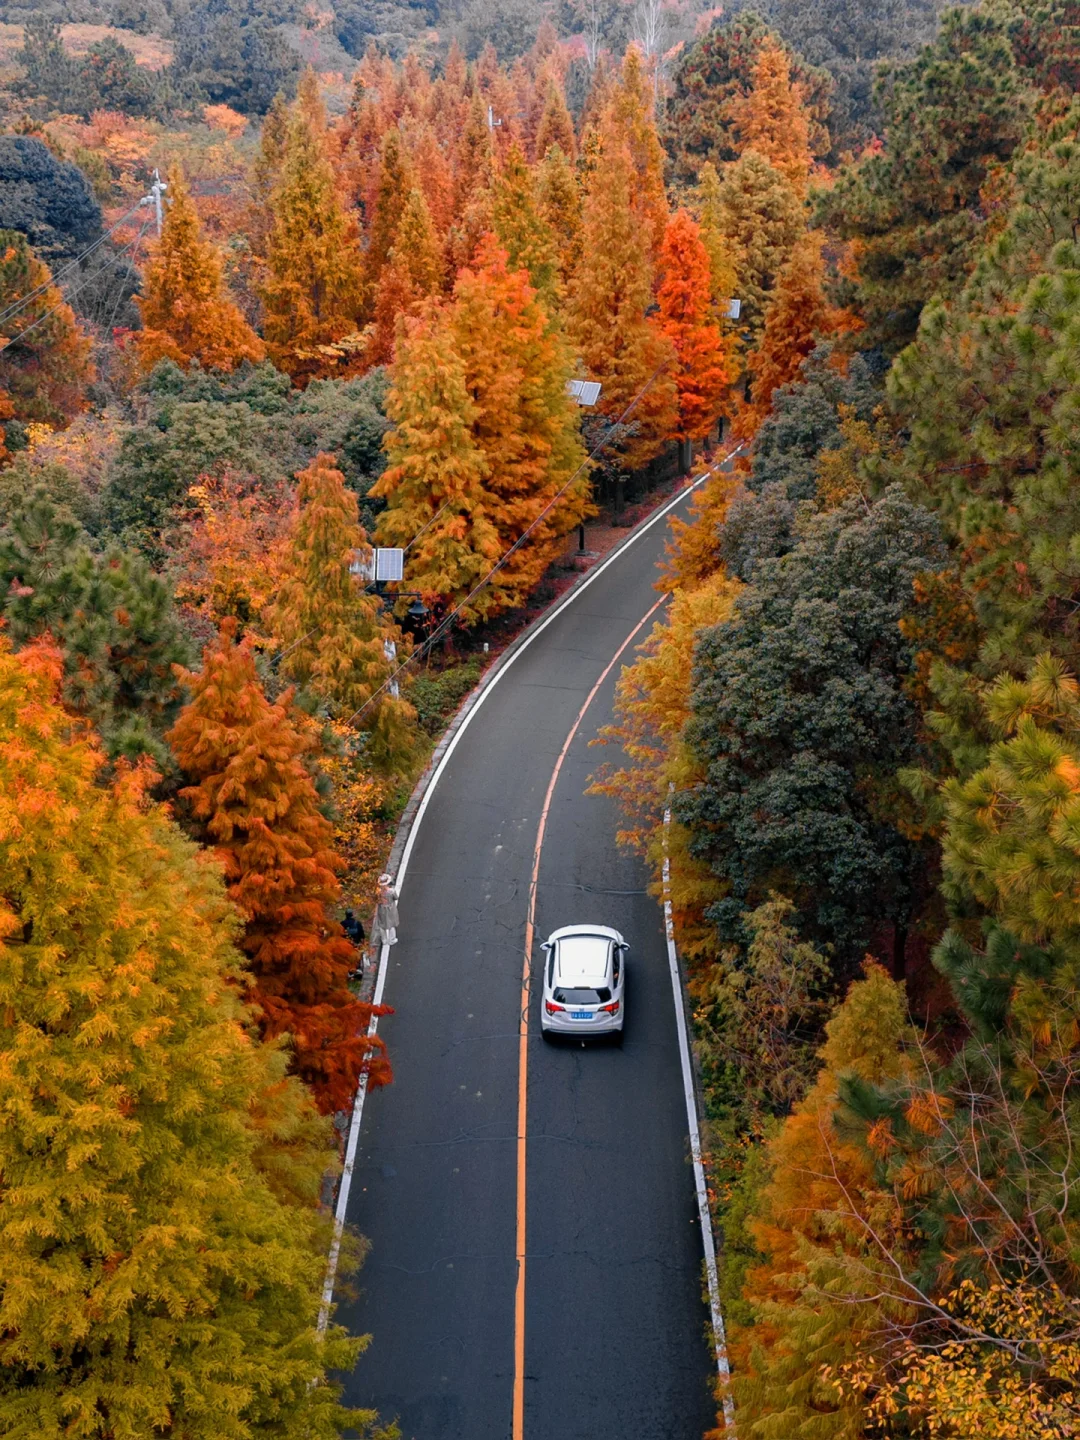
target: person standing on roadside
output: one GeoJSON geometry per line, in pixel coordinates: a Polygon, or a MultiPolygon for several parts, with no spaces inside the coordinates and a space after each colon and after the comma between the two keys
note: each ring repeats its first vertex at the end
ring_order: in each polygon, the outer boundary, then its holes
{"type": "Polygon", "coordinates": [[[372,951],[377,955],[383,944],[392,945],[397,943],[397,930],[400,923],[396,892],[393,886],[391,877],[387,872],[379,877],[375,917],[371,935],[372,951]]]}

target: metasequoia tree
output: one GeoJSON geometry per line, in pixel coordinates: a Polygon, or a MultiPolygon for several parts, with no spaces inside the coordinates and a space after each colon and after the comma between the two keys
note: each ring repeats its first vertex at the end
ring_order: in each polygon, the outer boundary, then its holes
{"type": "Polygon", "coordinates": [[[264,346],[228,295],[224,287],[221,259],[215,247],[202,236],[199,218],[182,175],[176,172],[171,179],[168,194],[169,202],[159,241],[144,272],[141,294],[137,298],[144,327],[136,336],[141,366],[149,372],[163,358],[185,365],[195,359],[202,367],[229,370],[243,360],[258,362],[264,358],[264,346]]]}
{"type": "Polygon", "coordinates": [[[77,1433],[91,1440],[178,1430],[194,1440],[242,1440],[264,1428],[268,1414],[281,1437],[333,1439],[347,1423],[368,1434],[373,1416],[344,1412],[327,1373],[351,1369],[363,1344],[316,1328],[328,1236],[317,1202],[331,1139],[298,1082],[286,1077],[283,1052],[254,1040],[242,1002],[234,919],[220,877],[146,794],[149,773],[129,770],[102,784],[103,753],[56,700],[61,661],[53,651],[39,646],[0,655],[0,1022],[5,1120],[0,1130],[0,1241],[5,1259],[0,1294],[0,1429],[55,1440],[77,1433]]]}
{"type": "Polygon", "coordinates": [[[678,395],[679,416],[677,433],[680,439],[702,439],[716,422],[723,396],[735,377],[730,344],[722,334],[713,312],[709,257],[695,222],[685,210],[680,210],[667,225],[661,254],[662,280],[658,293],[661,330],[671,344],[675,355],[673,373],[678,395]]]}
{"type": "Polygon", "coordinates": [[[389,131],[384,140],[368,235],[368,243],[364,258],[365,277],[369,298],[374,296],[384,267],[388,262],[413,185],[408,169],[400,132],[396,128],[389,131]]]}
{"type": "Polygon", "coordinates": [[[476,407],[471,434],[487,465],[486,512],[504,550],[523,541],[492,580],[492,591],[503,608],[520,604],[557,553],[561,539],[589,512],[588,484],[576,405],[566,392],[573,365],[567,345],[548,319],[524,271],[509,269],[505,252],[490,235],[481,244],[475,269],[462,270],[456,282],[450,320],[456,348],[463,364],[467,389],[476,407]],[[566,488],[578,471],[576,483],[566,488]]]}
{"type": "Polygon", "coordinates": [[[694,197],[700,237],[708,256],[710,275],[710,294],[717,318],[726,317],[731,302],[736,296],[738,263],[736,243],[726,230],[720,178],[713,163],[707,162],[702,166],[694,197]]]}
{"type": "Polygon", "coordinates": [[[645,227],[650,257],[654,265],[658,260],[668,214],[664,177],[664,153],[657,133],[653,90],[637,46],[629,46],[625,54],[620,79],[612,93],[608,108],[601,125],[602,169],[606,169],[607,153],[625,145],[629,154],[633,172],[633,182],[629,199],[631,209],[645,227]]]}
{"type": "Polygon", "coordinates": [[[364,357],[372,364],[388,363],[393,355],[395,330],[399,317],[416,314],[427,297],[437,294],[442,288],[444,267],[443,258],[426,201],[421,190],[412,188],[399,221],[395,240],[380,274],[374,304],[374,322],[364,357]]]}
{"type": "MultiPolygon", "coordinates": [[[[388,503],[378,520],[377,539],[382,544],[409,548],[408,586],[421,592],[429,603],[460,603],[495,564],[502,552],[499,530],[487,513],[489,498],[485,489],[490,464],[473,436],[478,410],[468,391],[464,366],[445,312],[431,305],[418,320],[403,327],[396,346],[392,385],[386,400],[386,411],[394,426],[384,441],[390,464],[370,492],[388,503]]],[[[485,587],[461,617],[468,623],[497,608],[496,593],[485,587]]]]}
{"type": "Polygon", "coordinates": [[[202,671],[185,676],[192,696],[168,737],[189,784],[180,795],[201,836],[222,863],[228,895],[245,922],[240,944],[254,979],[250,999],[258,1009],[266,1038],[288,1034],[293,1071],[308,1085],[324,1114],[348,1107],[361,1073],[378,1086],[391,1078],[383,1041],[367,1036],[373,1008],[352,995],[346,984],[357,954],[330,912],[340,894],[331,823],[323,814],[309,765],[317,740],[293,710],[291,690],[271,705],[259,682],[250,645],[235,643],[235,622],[227,621],[216,644],[204,650],[202,671]]]}
{"type": "Polygon", "coordinates": [[[492,214],[494,233],[507,252],[510,268],[526,270],[532,286],[549,315],[553,314],[558,297],[559,261],[555,238],[550,225],[540,211],[536,201],[532,174],[519,147],[515,144],[510,150],[494,188],[492,214]]]}
{"type": "Polygon", "coordinates": [[[796,380],[803,362],[821,341],[836,331],[841,316],[827,304],[824,292],[825,270],[822,254],[823,236],[818,232],[808,232],[800,238],[780,271],[767,309],[760,343],[749,359],[748,366],[752,379],[752,403],[740,418],[741,433],[752,433],[769,412],[773,395],[780,388],[796,380]]]}
{"type": "Polygon", "coordinates": [[[407,757],[411,750],[412,707],[385,688],[396,662],[388,654],[387,640],[401,640],[396,628],[383,617],[379,598],[366,592],[350,568],[358,556],[368,550],[367,537],[358,520],[358,502],[329,455],[321,454],[299,475],[298,514],[286,562],[288,572],[268,615],[271,630],[282,651],[281,669],[328,705],[343,719],[362,711],[362,728],[371,733],[371,755],[378,765],[390,765],[407,757]]]}
{"type": "Polygon", "coordinates": [[[742,148],[756,150],[786,177],[799,197],[805,198],[813,156],[810,149],[810,121],[804,105],[801,87],[792,80],[790,59],[785,50],[774,41],[768,40],[761,47],[753,65],[752,84],[749,93],[731,104],[742,148]]]}
{"type": "Polygon", "coordinates": [[[336,369],[344,355],[335,345],[355,333],[364,295],[364,278],[355,220],[342,209],[333,172],[319,139],[303,114],[293,114],[287,134],[280,181],[272,197],[273,222],[268,239],[266,260],[267,274],[261,291],[265,310],[264,333],[271,359],[294,378],[307,379],[336,369]]]}
{"type": "Polygon", "coordinates": [[[538,206],[557,247],[560,279],[565,291],[580,258],[582,241],[583,202],[580,184],[567,155],[558,147],[552,147],[537,168],[535,181],[538,206]]]}
{"type": "MultiPolygon", "coordinates": [[[[837,1371],[869,1350],[886,1325],[907,1317],[906,1305],[888,1299],[889,1259],[881,1255],[863,1222],[875,1199],[873,1160],[857,1139],[847,1139],[836,1124],[841,1077],[854,1076],[871,1085],[904,1074],[911,1064],[905,1045],[910,1039],[903,988],[877,966],[870,964],[826,1027],[822,1069],[813,1086],[766,1148],[766,1182],[754,1200],[748,1226],[756,1254],[746,1272],[743,1291],[753,1324],[733,1326],[729,1336],[734,1362],[734,1397],[740,1412],[783,1425],[791,1433],[820,1431],[843,1440],[861,1440],[866,1416],[859,1398],[839,1393],[824,1367],[837,1371]],[[869,1298],[875,1279],[884,1295],[857,1306],[846,1301],[853,1285],[869,1298]]],[[[901,1237],[891,1230],[888,1237],[899,1248],[901,1237]]]]}
{"type": "Polygon", "coordinates": [[[740,329],[751,346],[760,339],[765,313],[778,276],[805,227],[800,201],[787,178],[764,158],[750,149],[725,169],[718,196],[720,223],[736,268],[736,294],[741,300],[740,329]]]}
{"type": "Polygon", "coordinates": [[[614,420],[636,399],[637,403],[626,423],[633,428],[619,437],[621,459],[628,470],[639,467],[660,452],[677,423],[677,393],[673,377],[674,353],[670,343],[645,315],[652,300],[652,268],[649,256],[649,241],[630,203],[634,172],[626,147],[605,154],[603,170],[594,172],[585,203],[583,253],[572,283],[567,319],[569,331],[589,376],[603,383],[599,412],[614,420]]]}
{"type": "Polygon", "coordinates": [[[74,314],[53,282],[49,267],[34,254],[21,231],[0,229],[0,364],[0,388],[11,410],[8,418],[62,427],[86,406],[85,389],[94,377],[90,340],[79,330],[74,314]]]}
{"type": "Polygon", "coordinates": [[[543,110],[536,133],[533,152],[537,161],[543,161],[552,146],[556,146],[572,161],[576,155],[576,140],[572,118],[568,109],[562,85],[554,78],[549,77],[546,89],[543,110]]]}

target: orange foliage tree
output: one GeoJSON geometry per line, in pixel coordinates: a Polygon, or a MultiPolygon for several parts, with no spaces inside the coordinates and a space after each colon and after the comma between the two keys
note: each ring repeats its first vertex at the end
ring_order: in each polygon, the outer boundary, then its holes
{"type": "Polygon", "coordinates": [[[658,262],[669,212],[664,181],[665,156],[657,131],[653,90],[639,49],[632,45],[626,50],[619,82],[614,88],[601,127],[601,142],[604,153],[625,144],[631,158],[634,180],[630,195],[630,208],[645,228],[650,257],[654,265],[658,262]]]}
{"type": "MultiPolygon", "coordinates": [[[[408,586],[423,593],[429,604],[459,604],[494,564],[501,553],[499,532],[487,513],[486,481],[490,464],[472,435],[478,408],[469,393],[463,361],[457,350],[446,311],[430,305],[424,315],[400,332],[386,410],[394,425],[385,442],[390,464],[370,493],[388,503],[378,520],[377,538],[382,544],[409,548],[408,586]]],[[[478,595],[463,618],[468,622],[482,617],[494,607],[495,597],[487,589],[478,595]]]]}
{"type": "Polygon", "coordinates": [[[80,331],[72,311],[53,282],[49,267],[34,254],[21,232],[0,229],[0,392],[6,399],[7,418],[62,427],[86,406],[85,389],[94,376],[89,338],[80,331]]]}
{"type": "Polygon", "coordinates": [[[296,516],[295,498],[291,491],[277,491],[253,485],[246,476],[230,473],[201,479],[187,492],[194,509],[170,539],[168,568],[176,599],[210,618],[216,624],[230,615],[245,626],[256,625],[285,577],[289,543],[296,516]]]}
{"type": "Polygon", "coordinates": [[[375,295],[384,266],[388,263],[397,235],[400,223],[413,186],[407,166],[400,133],[393,128],[385,137],[364,262],[368,296],[375,295]]]}
{"type": "Polygon", "coordinates": [[[234,622],[225,622],[218,642],[204,651],[202,672],[185,676],[193,696],[168,737],[182,770],[192,783],[181,791],[182,802],[223,865],[228,893],[245,921],[241,947],[248,958],[253,979],[251,999],[260,1008],[265,1036],[291,1035],[294,1070],[310,1087],[324,1114],[347,1107],[362,1073],[376,1086],[391,1079],[383,1042],[367,1032],[374,1009],[351,994],[346,983],[357,953],[329,911],[340,895],[331,825],[323,814],[308,762],[316,743],[309,728],[294,717],[290,690],[271,705],[263,692],[248,643],[236,644],[234,622]]]}
{"type": "Polygon", "coordinates": [[[567,325],[589,375],[604,385],[598,411],[614,420],[641,391],[645,390],[631,417],[635,429],[621,445],[622,459],[629,470],[644,464],[660,451],[677,426],[677,395],[673,377],[674,353],[670,342],[645,316],[652,301],[652,269],[646,235],[630,204],[635,175],[628,150],[622,146],[604,151],[603,165],[593,172],[585,203],[582,259],[571,282],[567,325]]]}
{"type": "Polygon", "coordinates": [[[481,244],[475,269],[462,270],[455,286],[451,325],[475,409],[472,436],[488,467],[486,510],[504,551],[534,529],[492,580],[492,592],[501,607],[519,606],[555,556],[561,540],[588,512],[588,476],[583,470],[570,490],[556,498],[585,460],[576,405],[565,389],[573,370],[570,352],[541,306],[525,272],[508,268],[506,253],[489,234],[481,244]]]}
{"type": "Polygon", "coordinates": [[[805,197],[813,159],[810,144],[810,122],[800,85],[791,78],[790,57],[780,45],[770,40],[762,44],[753,67],[751,90],[730,103],[744,149],[755,150],[786,176],[799,196],[805,197]]]}
{"type": "Polygon", "coordinates": [[[199,218],[182,174],[173,174],[169,188],[169,202],[160,237],[144,273],[142,291],[137,301],[145,328],[136,337],[141,367],[148,372],[163,358],[185,365],[196,359],[203,367],[230,370],[243,360],[256,362],[264,358],[264,346],[225,291],[221,259],[215,247],[202,236],[199,218]]]}
{"type": "Polygon", "coordinates": [[[423,301],[441,290],[443,277],[443,259],[427,203],[421,190],[412,188],[398,223],[396,236],[385,265],[380,270],[374,307],[374,322],[364,356],[369,364],[389,363],[393,355],[395,331],[399,317],[417,314],[423,301]]]}
{"type": "Polygon", "coordinates": [[[731,341],[726,340],[714,316],[711,291],[710,257],[702,241],[697,224],[685,210],[678,211],[666,228],[662,253],[662,282],[658,293],[661,329],[672,345],[676,358],[673,372],[678,394],[678,434],[681,439],[702,439],[715,423],[724,394],[735,378],[731,341]]]}
{"type": "Polygon", "coordinates": [[[738,419],[739,434],[752,434],[768,413],[774,392],[797,378],[801,364],[822,338],[837,331],[843,324],[844,316],[828,305],[824,292],[825,277],[821,233],[809,232],[800,238],[779,273],[775,292],[766,312],[762,339],[747,363],[752,377],[752,403],[738,419]]]}

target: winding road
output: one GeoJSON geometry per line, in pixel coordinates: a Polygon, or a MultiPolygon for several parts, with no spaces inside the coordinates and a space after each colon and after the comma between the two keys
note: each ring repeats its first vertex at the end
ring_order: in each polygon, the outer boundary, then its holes
{"type": "Polygon", "coordinates": [[[339,1297],[338,1317],[354,1331],[375,1336],[346,1385],[346,1400],[398,1420],[404,1440],[695,1440],[715,1421],[701,1277],[702,1252],[662,913],[647,892],[645,866],[615,845],[615,804],[583,793],[603,757],[587,744],[611,717],[617,675],[663,609],[653,586],[668,527],[660,517],[588,580],[515,656],[457,736],[414,827],[401,894],[401,941],[389,953],[383,998],[397,1013],[382,1022],[396,1072],[393,1085],[370,1096],[364,1107],[345,1217],[372,1242],[353,1300],[339,1297]],[[621,1047],[550,1046],[541,1039],[535,990],[522,1010],[523,982],[542,959],[538,943],[554,928],[583,920],[617,927],[630,942],[625,1040],[621,1047]]]}

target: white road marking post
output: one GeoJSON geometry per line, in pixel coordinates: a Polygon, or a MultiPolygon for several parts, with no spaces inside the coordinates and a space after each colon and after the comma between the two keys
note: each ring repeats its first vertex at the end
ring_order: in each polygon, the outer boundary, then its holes
{"type": "Polygon", "coordinates": [[[709,1299],[718,1373],[724,1389],[723,1402],[725,1429],[732,1437],[735,1433],[734,1408],[730,1392],[730,1371],[727,1355],[726,1334],[721,1310],[715,1240],[704,1170],[696,1097],[680,968],[675,941],[670,886],[670,859],[668,839],[672,814],[669,807],[664,813],[664,854],[662,872],[664,923],[670,973],[672,983],[680,1059],[695,1181],[696,1194],[705,1261],[709,1299]]]}
{"type": "MultiPolygon", "coordinates": [[[[468,708],[435,769],[426,780],[426,787],[408,833],[393,885],[400,897],[416,837],[430,799],[458,744],[490,693],[534,640],[612,564],[684,499],[732,459],[744,446],[740,443],[700,476],[678,492],[587,573],[561,602],[524,634],[520,642],[481,680],[474,703],[468,708]]],[[[318,1333],[324,1333],[328,1324],[340,1252],[367,1089],[366,1077],[361,1077],[354,1102],[334,1217],[334,1225],[318,1320],[318,1333]]],[[[373,1003],[381,1004],[385,986],[390,947],[382,945],[373,1003]]],[[[367,1035],[374,1036],[378,1028],[378,1016],[372,1016],[367,1035]]]]}

